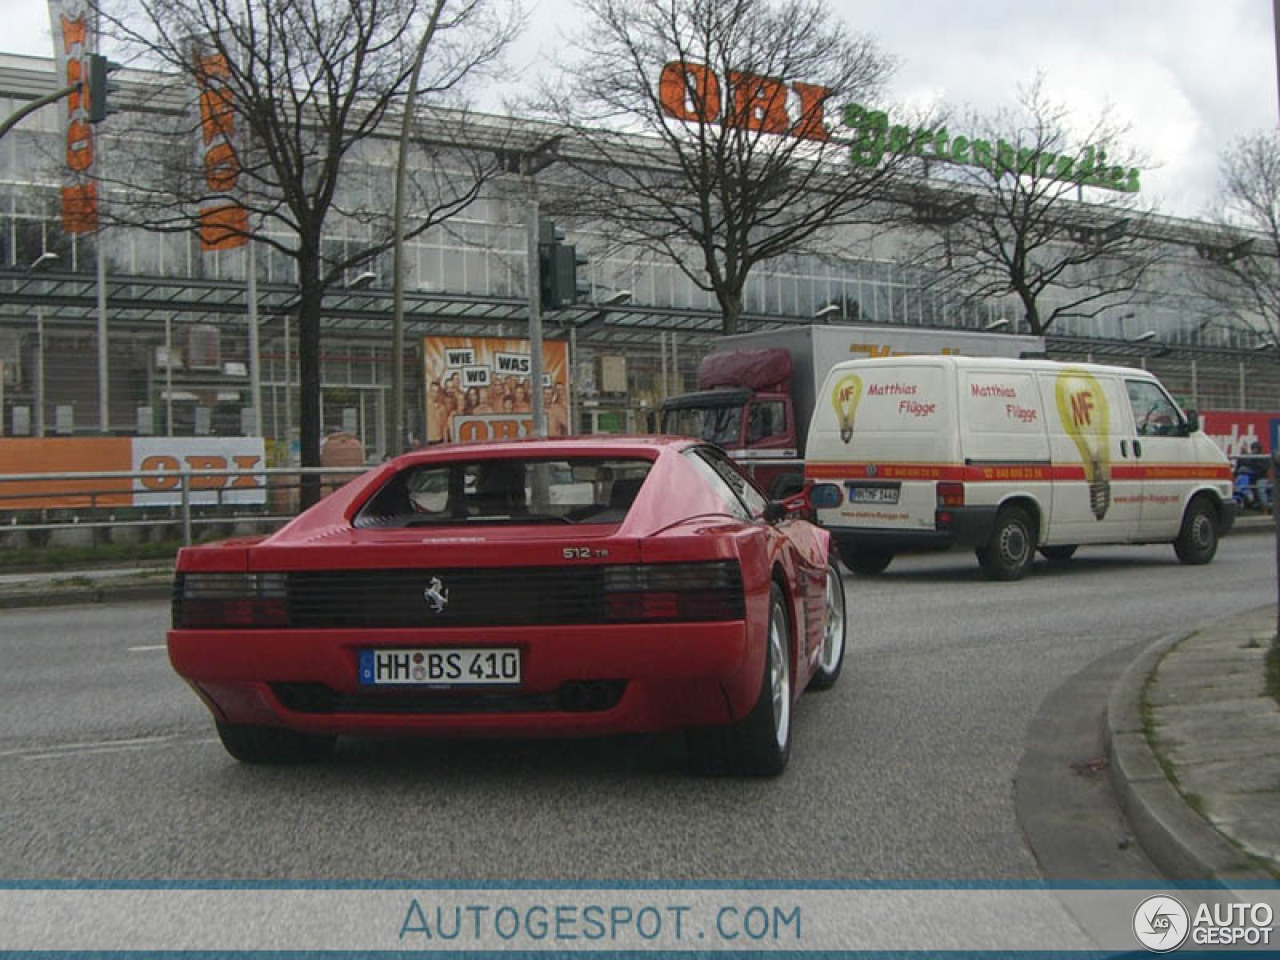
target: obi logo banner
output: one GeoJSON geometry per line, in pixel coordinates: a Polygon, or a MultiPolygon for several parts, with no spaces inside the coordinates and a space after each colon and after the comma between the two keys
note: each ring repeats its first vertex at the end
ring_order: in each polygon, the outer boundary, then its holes
{"type": "Polygon", "coordinates": [[[106,507],[174,507],[182,503],[182,473],[190,473],[190,502],[194,505],[232,504],[257,506],[266,502],[264,476],[248,474],[241,476],[205,473],[200,471],[251,471],[265,466],[265,448],[263,438],[168,438],[87,437],[83,438],[11,438],[0,440],[0,474],[62,475],[66,478],[0,481],[0,510],[106,507]],[[118,473],[122,476],[77,478],[76,474],[118,473]],[[153,476],[129,476],[145,472],[153,476]]]}
{"type": "Polygon", "coordinates": [[[1058,375],[1055,391],[1057,408],[1061,424],[1067,435],[1074,443],[1084,465],[1086,479],[1089,485],[1091,511],[1098,521],[1104,518],[1111,504],[1110,426],[1109,407],[1101,385],[1088,371],[1069,369],[1058,375]]]}
{"type": "MultiPolygon", "coordinates": [[[[533,435],[532,406],[534,385],[530,384],[531,360],[528,340],[479,337],[426,337],[423,341],[426,431],[426,442],[481,442],[533,435]]],[[[543,343],[543,401],[549,437],[569,435],[569,425],[567,344],[563,340],[543,343]]]]}
{"type": "MultiPolygon", "coordinates": [[[[61,193],[62,228],[68,233],[91,233],[98,228],[98,201],[97,186],[90,175],[95,156],[95,132],[89,122],[88,89],[83,85],[65,98],[65,181],[61,193]]],[[[88,81],[88,56],[97,50],[96,23],[89,3],[84,0],[49,0],[49,6],[59,87],[88,81]]]]}

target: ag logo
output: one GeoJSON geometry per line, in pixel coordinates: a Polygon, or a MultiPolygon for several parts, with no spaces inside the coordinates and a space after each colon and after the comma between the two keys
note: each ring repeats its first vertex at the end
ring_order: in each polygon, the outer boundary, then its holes
{"type": "Polygon", "coordinates": [[[1188,912],[1178,900],[1166,895],[1154,895],[1141,902],[1134,915],[1133,926],[1135,935],[1141,944],[1150,951],[1164,953],[1178,948],[1186,939],[1189,931],[1190,919],[1188,912]]]}

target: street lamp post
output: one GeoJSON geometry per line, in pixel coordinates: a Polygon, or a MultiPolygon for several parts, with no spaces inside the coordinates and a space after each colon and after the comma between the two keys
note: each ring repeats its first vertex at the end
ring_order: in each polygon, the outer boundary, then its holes
{"type": "MultiPolygon", "coordinates": [[[[37,340],[36,361],[36,407],[35,428],[37,437],[45,437],[45,407],[46,397],[44,309],[43,305],[37,305],[36,310],[37,340]]],[[[57,253],[45,250],[28,268],[28,272],[34,273],[45,265],[58,261],[59,257],[57,253]]]]}

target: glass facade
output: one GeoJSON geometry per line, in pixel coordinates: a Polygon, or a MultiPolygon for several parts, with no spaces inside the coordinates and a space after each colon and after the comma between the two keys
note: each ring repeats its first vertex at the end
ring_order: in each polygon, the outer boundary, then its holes
{"type": "MultiPolygon", "coordinates": [[[[61,152],[57,106],[29,116],[0,141],[0,358],[3,362],[2,433],[100,433],[102,326],[106,326],[109,433],[240,434],[252,423],[248,321],[243,304],[247,260],[245,250],[203,252],[193,235],[111,227],[96,235],[67,235],[60,226],[56,156],[61,152]],[[108,285],[104,324],[96,292],[100,242],[108,285]]],[[[719,325],[716,299],[671,262],[637,250],[620,249],[597,229],[574,225],[571,240],[588,258],[589,301],[600,304],[626,290],[630,298],[599,327],[574,338],[579,429],[647,429],[647,416],[667,395],[694,387],[697,365],[719,325]],[[602,363],[624,358],[626,390],[605,389],[602,363]]],[[[406,297],[414,304],[406,335],[405,381],[409,433],[421,438],[422,384],[415,347],[421,334],[436,332],[521,336],[525,331],[526,246],[523,202],[511,186],[496,180],[462,212],[406,242],[406,297]]],[[[839,249],[876,251],[863,257],[820,250],[781,258],[754,268],[745,292],[744,327],[809,322],[825,308],[843,322],[1027,331],[1013,297],[974,306],[950,298],[921,268],[896,260],[900,243],[881,227],[875,236],[841,236],[839,249]]],[[[1135,341],[1152,331],[1160,344],[1245,352],[1237,358],[1206,355],[1199,365],[1162,373],[1198,396],[1202,406],[1277,406],[1273,375],[1259,373],[1249,355],[1259,336],[1198,304],[1189,276],[1197,267],[1194,248],[1170,244],[1167,258],[1151,276],[1142,306],[1112,309],[1096,317],[1061,317],[1052,329],[1074,355],[1109,360],[1103,341],[1135,341]]],[[[357,433],[371,459],[387,449],[391,375],[389,300],[391,256],[385,253],[333,286],[323,328],[323,427],[357,433]],[[354,276],[367,271],[373,280],[356,288],[354,276]]],[[[265,242],[254,253],[260,298],[259,331],[263,431],[285,458],[296,439],[297,331],[287,308],[297,283],[295,261],[265,242]]],[[[387,139],[363,143],[336,205],[345,208],[389,206],[393,177],[387,139]]],[[[364,247],[371,234],[359,219],[335,213],[328,221],[325,252],[336,260],[364,247]]],[[[52,73],[51,63],[32,58],[0,57],[0,115],[9,115],[26,101],[13,96],[13,62],[52,73]]],[[[546,317],[548,337],[570,337],[564,317],[546,317]]],[[[1158,364],[1159,354],[1135,353],[1122,361],[1158,364]]],[[[123,151],[107,137],[104,163],[123,151]]],[[[553,165],[540,179],[563,177],[553,165]]]]}

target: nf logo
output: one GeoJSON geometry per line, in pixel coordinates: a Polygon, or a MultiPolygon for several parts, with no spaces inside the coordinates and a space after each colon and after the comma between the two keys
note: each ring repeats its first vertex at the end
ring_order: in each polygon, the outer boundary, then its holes
{"type": "Polygon", "coordinates": [[[1158,895],[1147,898],[1139,906],[1133,918],[1134,933],[1142,945],[1151,951],[1161,953],[1172,951],[1184,942],[1189,932],[1190,918],[1186,910],[1178,900],[1166,895],[1158,895]]]}
{"type": "Polygon", "coordinates": [[[423,592],[424,600],[430,604],[432,612],[439,613],[444,611],[448,602],[448,592],[439,578],[432,578],[429,585],[423,592]]]}

